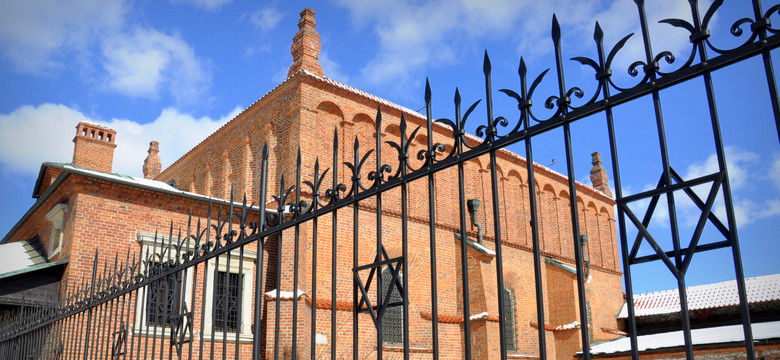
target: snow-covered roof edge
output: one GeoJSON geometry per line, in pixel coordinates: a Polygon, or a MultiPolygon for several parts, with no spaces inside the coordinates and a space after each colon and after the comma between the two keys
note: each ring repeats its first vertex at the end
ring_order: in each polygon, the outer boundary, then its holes
{"type": "MultiPolygon", "coordinates": [[[[56,179],[37,200],[31,207],[5,236],[0,240],[0,244],[5,243],[9,238],[54,192],[63,181],[71,174],[93,178],[138,188],[191,199],[203,201],[210,201],[216,205],[235,206],[243,206],[243,203],[235,201],[231,202],[227,200],[203,195],[177,189],[161,181],[140,178],[112,173],[111,174],[83,168],[69,164],[47,162],[43,164],[39,177],[40,179],[46,167],[62,169],[62,173],[56,179]]],[[[252,206],[250,209],[254,211],[259,211],[259,206],[252,206]]],[[[276,213],[276,209],[266,209],[267,212],[276,213]]]]}

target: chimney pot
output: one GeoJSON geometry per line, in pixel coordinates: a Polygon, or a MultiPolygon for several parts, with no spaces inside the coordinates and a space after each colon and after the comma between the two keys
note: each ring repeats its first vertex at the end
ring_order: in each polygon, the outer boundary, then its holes
{"type": "Polygon", "coordinates": [[[113,157],[116,146],[116,131],[104,125],[85,122],[81,122],[76,126],[77,130],[76,135],[73,140],[74,144],[73,160],[72,161],[73,165],[89,169],[108,173],[112,172],[113,157]]]}

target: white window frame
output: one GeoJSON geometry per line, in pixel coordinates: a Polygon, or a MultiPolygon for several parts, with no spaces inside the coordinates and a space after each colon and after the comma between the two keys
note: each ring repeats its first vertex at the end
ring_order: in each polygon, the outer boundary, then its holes
{"type": "MultiPolygon", "coordinates": [[[[229,253],[230,259],[230,269],[227,268],[227,263],[228,255],[224,254],[219,257],[219,267],[216,266],[216,260],[212,259],[208,261],[208,274],[206,278],[206,289],[204,309],[203,315],[204,319],[204,339],[211,339],[213,334],[215,340],[220,339],[225,335],[223,331],[215,328],[212,335],[213,302],[217,272],[229,272],[233,274],[243,274],[243,281],[241,299],[241,312],[239,338],[239,342],[249,342],[253,341],[253,336],[251,327],[252,323],[252,302],[254,278],[257,255],[257,251],[244,250],[243,259],[243,269],[239,269],[240,254],[240,250],[234,250],[229,253]]],[[[227,336],[228,341],[235,340],[236,333],[228,331],[227,336]]]]}
{"type": "Polygon", "coordinates": [[[60,203],[53,206],[51,210],[47,213],[45,217],[51,224],[51,228],[48,257],[49,259],[61,252],[64,239],[64,232],[65,214],[68,209],[68,205],[65,203],[60,203]]]}
{"type": "MultiPolygon", "coordinates": [[[[134,334],[140,336],[146,336],[148,331],[148,336],[169,337],[171,333],[170,326],[149,325],[146,321],[146,312],[149,293],[149,287],[146,286],[138,290],[138,296],[140,300],[136,301],[134,334]]],[[[169,248],[169,237],[157,235],[157,240],[155,243],[155,235],[148,233],[138,233],[135,240],[142,246],[142,260],[140,263],[140,270],[142,274],[146,272],[146,265],[145,261],[148,254],[161,254],[169,248]]],[[[191,301],[193,279],[192,270],[188,268],[183,271],[184,290],[181,295],[188,310],[193,312],[191,301]]],[[[186,248],[189,249],[195,245],[188,241],[186,248]]],[[[173,244],[177,244],[178,239],[173,239],[173,244]]],[[[164,259],[167,259],[167,251],[164,259]]],[[[184,326],[188,326],[185,321],[184,326]]]]}

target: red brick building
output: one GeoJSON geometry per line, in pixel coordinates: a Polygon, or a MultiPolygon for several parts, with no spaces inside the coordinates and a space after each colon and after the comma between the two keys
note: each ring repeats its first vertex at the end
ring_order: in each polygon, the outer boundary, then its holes
{"type": "MultiPolygon", "coordinates": [[[[375,147],[377,107],[382,109],[381,139],[399,142],[402,115],[412,128],[423,126],[411,143],[410,155],[427,148],[430,136],[433,142],[452,145],[451,129],[437,124],[431,134],[425,133],[425,116],[328,78],[317,61],[320,49],[313,10],[303,10],[292,48],[293,61],[287,79],[160,173],[158,143],[152,142],[144,167],[145,180],[110,173],[114,148],[117,143],[117,132],[95,124],[78,124],[72,164],[43,163],[34,194],[39,200],[4,238],[3,243],[39,239],[51,262],[68,259],[62,280],[62,296],[90,277],[95,249],[123,258],[164,252],[166,244],[154,242],[154,233],[161,230],[167,243],[168,229],[187,229],[189,216],[205,221],[209,203],[227,213],[232,192],[246,195],[251,203],[270,203],[270,198],[260,199],[260,151],[265,143],[270,149],[268,194],[280,188],[280,175],[294,180],[300,151],[302,174],[312,174],[315,162],[333,164],[333,132],[339,134],[339,162],[350,161],[355,138],[363,149],[375,147]]],[[[339,210],[335,232],[330,216],[319,219],[316,230],[311,222],[299,226],[301,256],[295,259],[291,240],[282,242],[282,258],[277,258],[274,238],[260,255],[257,246],[245,247],[242,257],[235,253],[183,274],[182,294],[189,309],[198,309],[193,322],[196,335],[191,346],[211,348],[210,338],[221,338],[220,326],[237,337],[242,358],[251,354],[255,274],[258,258],[264,254],[262,275],[266,298],[262,300],[264,339],[261,348],[268,355],[274,347],[275,290],[283,290],[280,312],[283,320],[279,343],[283,354],[291,354],[292,296],[283,295],[298,290],[298,353],[301,358],[329,358],[330,343],[336,341],[339,354],[352,354],[352,314],[353,222],[360,222],[358,261],[369,264],[376,257],[377,216],[382,215],[382,242],[390,257],[401,255],[401,191],[385,194],[381,213],[374,198],[361,201],[356,219],[351,208],[339,210]],[[217,324],[212,300],[232,281],[243,281],[242,312],[233,325],[217,324]],[[336,277],[338,331],[331,334],[332,276],[336,277]],[[311,325],[309,317],[313,307],[317,309],[316,354],[309,354],[311,325]],[[317,264],[312,261],[314,233],[319,234],[317,264]],[[275,289],[276,265],[281,263],[281,288],[275,289]],[[312,277],[317,274],[316,304],[312,304],[312,277]],[[336,274],[331,271],[334,243],[338,254],[336,274]],[[299,278],[296,285],[292,275],[296,262],[299,278]]],[[[468,161],[464,166],[466,198],[482,202],[468,226],[468,269],[472,355],[478,359],[499,358],[498,292],[504,291],[508,327],[507,344],[511,358],[533,357],[538,353],[537,326],[546,327],[548,358],[571,358],[582,348],[567,177],[545,167],[534,164],[538,212],[546,325],[537,324],[530,214],[525,158],[504,149],[496,153],[496,167],[500,174],[498,204],[503,253],[504,289],[497,289],[493,205],[487,156],[468,161]]],[[[432,319],[430,226],[427,183],[423,179],[408,183],[408,240],[409,337],[412,358],[430,358],[432,321],[439,323],[439,348],[443,358],[460,358],[463,351],[463,297],[458,189],[455,168],[438,173],[435,192],[438,318],[432,319]]],[[[616,317],[623,303],[621,275],[612,199],[598,153],[593,153],[592,186],[577,183],[580,234],[588,237],[585,248],[589,328],[592,342],[614,339],[620,334],[616,317]]],[[[131,298],[136,314],[130,335],[137,340],[171,330],[145,312],[156,304],[142,292],[131,298]]],[[[360,354],[367,357],[380,350],[393,357],[402,348],[397,333],[386,335],[383,349],[376,349],[375,333],[369,314],[360,314],[360,354]]],[[[390,146],[379,148],[383,159],[398,157],[390,146]]],[[[339,171],[340,183],[351,182],[346,168],[339,171]]],[[[423,160],[411,159],[413,168],[423,165],[423,160]]],[[[281,234],[286,240],[293,237],[291,229],[281,234]]],[[[373,164],[377,155],[371,154],[365,163],[373,164]]],[[[397,321],[397,313],[388,315],[388,322],[397,321]]],[[[304,186],[303,199],[312,199],[304,186]]],[[[219,340],[213,346],[222,351],[219,340]]],[[[228,344],[231,355],[236,346],[228,344]]]]}

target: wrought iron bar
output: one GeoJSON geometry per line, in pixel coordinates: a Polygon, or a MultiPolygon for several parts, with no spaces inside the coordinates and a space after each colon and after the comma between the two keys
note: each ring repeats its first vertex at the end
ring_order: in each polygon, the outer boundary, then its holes
{"type": "MultiPolygon", "coordinates": [[[[212,201],[209,199],[207,211],[207,215],[205,227],[205,232],[206,236],[204,242],[204,252],[207,252],[212,249],[211,235],[212,201]]],[[[203,359],[204,336],[205,322],[205,307],[202,307],[201,312],[200,339],[199,360],[203,359]]],[[[206,304],[206,281],[204,281],[202,290],[201,303],[206,304]]],[[[209,274],[209,270],[208,262],[204,262],[204,279],[209,274]]]]}
{"type": "MultiPolygon", "coordinates": [[[[436,200],[435,175],[431,171],[427,176],[428,198],[429,234],[431,270],[431,300],[432,322],[432,358],[435,360],[439,358],[438,305],[437,265],[436,240],[436,200]]],[[[410,142],[420,128],[415,129],[409,139],[406,138],[407,124],[406,118],[402,114],[401,121],[401,146],[399,150],[399,169],[401,178],[405,178],[407,174],[409,151],[410,142]]],[[[402,199],[402,207],[403,221],[402,226],[404,246],[404,269],[408,269],[408,226],[407,183],[403,181],[401,185],[402,199]]],[[[426,107],[427,147],[429,154],[433,147],[433,133],[432,128],[433,120],[430,82],[426,79],[425,97],[426,107]]],[[[404,347],[408,349],[408,305],[405,305],[405,328],[404,347]]],[[[428,157],[425,162],[429,167],[433,162],[433,157],[428,157]]],[[[408,284],[408,271],[404,271],[404,284],[408,284]]],[[[408,286],[404,286],[406,293],[403,298],[408,300],[408,286]]],[[[408,352],[403,355],[408,359],[408,352]]]]}
{"type": "MultiPolygon", "coordinates": [[[[615,197],[617,201],[623,200],[622,181],[619,164],[619,156],[617,146],[612,106],[605,106],[605,115],[607,123],[610,152],[610,157],[612,162],[613,178],[615,186],[615,197]]],[[[598,64],[597,79],[606,99],[610,97],[609,81],[611,74],[611,63],[613,52],[606,59],[603,44],[603,32],[598,22],[595,23],[594,38],[596,43],[599,60],[598,64]]],[[[633,299],[633,291],[630,265],[628,255],[628,239],[624,211],[622,207],[617,206],[620,245],[621,249],[621,258],[624,275],[624,281],[627,299],[633,299]]],[[[628,318],[626,325],[630,343],[632,360],[639,360],[634,302],[630,300],[627,303],[628,318]]],[[[622,41],[625,42],[629,37],[625,37],[622,41]]]]}
{"type": "MultiPolygon", "coordinates": [[[[539,237],[539,223],[537,211],[536,187],[534,171],[534,160],[533,153],[532,138],[528,137],[525,141],[526,163],[526,175],[528,184],[529,200],[529,209],[531,220],[529,224],[532,234],[532,248],[534,264],[534,275],[536,300],[537,320],[537,324],[545,324],[545,316],[544,299],[541,268],[541,251],[539,237]]],[[[530,125],[529,107],[533,104],[530,99],[531,93],[528,92],[526,75],[527,69],[523,58],[521,58],[518,71],[521,82],[522,97],[517,98],[519,102],[518,106],[521,111],[521,121],[526,132],[527,132],[530,125]]],[[[547,356],[546,337],[544,326],[538,326],[539,355],[541,360],[545,360],[547,356]]]]}
{"type": "MultiPolygon", "coordinates": [[[[282,247],[283,235],[282,230],[278,230],[276,238],[277,255],[276,258],[276,280],[275,299],[274,354],[274,360],[279,360],[279,346],[280,336],[279,328],[280,324],[281,290],[281,271],[282,247]]],[[[276,198],[278,211],[276,223],[281,225],[285,216],[284,212],[285,186],[284,176],[283,172],[280,176],[279,189],[279,197],[276,198]]],[[[293,298],[295,298],[297,294],[295,290],[293,290],[293,298]]]]}
{"type": "MultiPolygon", "coordinates": [[[[317,301],[317,275],[318,271],[317,267],[318,263],[317,259],[318,245],[318,217],[314,217],[312,221],[312,267],[311,293],[310,336],[310,358],[316,357],[316,345],[317,323],[316,319],[317,301]]],[[[319,204],[319,191],[322,179],[324,178],[324,173],[320,177],[319,166],[319,157],[315,161],[314,169],[312,178],[314,182],[305,182],[311,189],[311,202],[310,209],[316,210],[319,204]]],[[[333,306],[335,309],[335,302],[333,306]]]]}
{"type": "MultiPolygon", "coordinates": [[[[188,244],[188,260],[189,260],[197,256],[199,250],[201,230],[200,218],[199,217],[196,226],[196,234],[194,237],[191,232],[191,226],[192,214],[190,210],[190,215],[188,218],[187,229],[186,244],[188,244]],[[195,243],[193,248],[189,250],[189,244],[192,238],[195,238],[195,243]]],[[[192,268],[192,273],[193,281],[190,301],[192,306],[193,316],[188,321],[191,325],[195,319],[194,317],[195,303],[198,284],[198,262],[192,268]]],[[[189,336],[187,355],[187,359],[193,359],[193,347],[195,340],[195,335],[193,330],[189,336]]],[[[205,284],[205,275],[203,278],[205,284]]]]}
{"type": "Polygon", "coordinates": [[[580,331],[582,347],[582,359],[590,359],[590,339],[588,325],[588,309],[586,296],[585,283],[580,242],[580,233],[579,216],[575,178],[573,149],[572,148],[570,122],[566,122],[572,94],[580,98],[582,91],[578,88],[567,89],[565,82],[561,44],[561,33],[557,17],[553,14],[552,25],[552,36],[554,47],[558,90],[557,107],[557,114],[563,121],[563,130],[567,169],[571,223],[572,223],[572,237],[575,260],[578,296],[578,303],[581,327],[580,331]]]}
{"type": "Polygon", "coordinates": [[[338,179],[338,147],[339,143],[338,130],[336,127],[334,130],[333,152],[332,159],[333,163],[332,168],[333,169],[332,176],[333,184],[329,194],[330,200],[332,218],[331,223],[332,232],[331,237],[331,329],[331,359],[336,359],[337,343],[337,331],[336,327],[337,317],[336,313],[337,295],[337,258],[338,234],[336,225],[338,222],[338,209],[334,206],[339,196],[340,183],[338,179]]]}
{"type": "MultiPolygon", "coordinates": [[[[459,189],[458,193],[459,197],[458,204],[459,212],[461,248],[461,263],[462,285],[464,337],[464,355],[467,360],[472,359],[471,346],[470,302],[469,296],[469,292],[467,243],[468,237],[466,231],[465,199],[464,174],[464,161],[462,160],[457,162],[458,181],[459,189]]],[[[456,124],[460,124],[458,129],[459,134],[463,129],[460,113],[460,94],[456,88],[455,100],[456,112],[456,124]]],[[[456,141],[457,153],[463,155],[463,139],[461,134],[460,141],[456,141]]],[[[439,321],[435,317],[432,321],[439,321]]],[[[429,167],[433,166],[429,161],[429,167]]]]}
{"type": "MultiPolygon", "coordinates": [[[[239,360],[240,346],[240,338],[242,326],[242,316],[244,285],[244,275],[243,271],[244,261],[244,246],[241,246],[239,252],[238,286],[238,292],[236,302],[237,322],[235,332],[234,355],[235,360],[239,360]]],[[[244,197],[244,203],[246,203],[246,199],[244,197]]]]}
{"type": "MultiPolygon", "coordinates": [[[[718,162],[722,184],[716,182],[713,186],[707,202],[705,213],[701,218],[696,230],[695,242],[689,247],[695,249],[704,222],[714,202],[718,187],[722,187],[728,225],[735,271],[740,305],[747,359],[753,360],[755,355],[751,322],[739,241],[733,202],[724,146],[720,127],[720,123],[710,71],[704,71],[703,76],[708,103],[718,162]]],[[[768,80],[772,77],[772,82],[769,86],[770,96],[774,111],[776,125],[778,132],[778,137],[780,141],[780,122],[777,87],[774,79],[770,55],[767,50],[762,53],[768,80]]],[[[690,39],[695,39],[694,35],[705,32],[709,17],[705,17],[704,24],[700,19],[697,0],[689,0],[695,32],[690,39]]],[[[705,63],[709,60],[703,41],[705,38],[700,36],[695,44],[699,51],[700,62],[705,63]]],[[[692,253],[688,253],[683,266],[683,272],[686,271],[692,257],[692,253]]],[[[763,30],[759,32],[760,41],[765,41],[766,32],[763,30]]],[[[754,9],[760,11],[760,3],[753,1],[754,9]]]]}
{"type": "MultiPolygon", "coordinates": [[[[267,308],[263,306],[264,301],[263,296],[264,291],[262,271],[264,259],[265,245],[266,236],[258,239],[258,259],[256,263],[256,268],[254,306],[253,338],[252,355],[252,360],[257,360],[260,356],[261,328],[262,310],[267,308]]],[[[261,155],[260,178],[260,192],[258,202],[259,205],[258,218],[255,229],[257,233],[262,232],[266,226],[266,208],[268,165],[268,147],[266,143],[263,147],[261,155]]]]}
{"type": "MultiPolygon", "coordinates": [[[[770,51],[771,47],[762,46],[761,54],[768,86],[773,113],[778,134],[778,139],[780,142],[780,93],[778,90],[771,53],[770,51]]],[[[770,25],[769,16],[774,12],[778,10],[777,5],[773,6],[766,14],[762,9],[762,5],[760,0],[751,0],[755,22],[752,23],[751,29],[758,38],[758,43],[762,45],[766,45],[768,41],[767,30],[770,25]]],[[[706,61],[702,58],[702,62],[706,61]]]]}
{"type": "Polygon", "coordinates": [[[487,123],[486,142],[491,149],[489,153],[490,165],[490,179],[494,232],[494,240],[496,256],[496,274],[499,316],[499,333],[500,357],[505,360],[507,357],[507,349],[506,338],[507,328],[505,308],[503,267],[502,244],[499,203],[498,192],[496,156],[496,149],[491,146],[497,135],[496,130],[497,123],[507,124],[506,118],[500,117],[494,119],[493,108],[491,78],[491,73],[492,67],[486,50],[485,52],[483,70],[485,78],[487,118],[487,123]]]}
{"type": "MultiPolygon", "coordinates": [[[[659,68],[657,58],[665,54],[663,52],[656,56],[653,52],[650,37],[645,9],[644,0],[635,0],[639,14],[640,24],[646,59],[644,71],[646,76],[653,83],[656,79],[659,68]]],[[[669,159],[667,142],[659,91],[655,90],[651,92],[660,149],[663,172],[663,180],[666,185],[671,185],[671,167],[669,159]]],[[[680,298],[680,311],[683,328],[686,358],[692,360],[694,355],[691,334],[690,320],[688,316],[686,289],[684,275],[673,271],[678,283],[678,290],[680,298]]],[[[672,241],[675,255],[675,267],[681,266],[680,241],[676,207],[673,192],[666,193],[672,241]]],[[[671,62],[668,54],[666,55],[667,62],[671,62]]]]}
{"type": "MultiPolygon", "coordinates": [[[[383,279],[381,265],[376,269],[377,279],[376,291],[377,305],[380,307],[376,322],[376,336],[377,360],[382,360],[384,355],[383,342],[383,318],[385,309],[383,279]]],[[[382,163],[381,149],[382,141],[382,118],[381,107],[379,107],[375,118],[376,143],[375,144],[375,159],[376,166],[372,176],[370,172],[368,180],[374,180],[373,186],[377,187],[381,186],[384,172],[384,166],[382,163]]],[[[376,203],[375,213],[376,219],[376,228],[375,243],[377,258],[378,259],[381,252],[384,250],[382,242],[382,215],[383,211],[382,204],[382,192],[378,192],[375,199],[376,203]]],[[[388,285],[388,296],[393,292],[393,285],[388,285]]]]}
{"type": "MultiPolygon", "coordinates": [[[[227,346],[228,332],[228,313],[231,311],[229,290],[230,286],[231,262],[231,251],[226,251],[225,278],[222,306],[222,360],[226,360],[228,350],[227,346]]],[[[231,186],[229,213],[226,220],[227,220],[228,231],[225,237],[226,243],[229,243],[233,241],[233,230],[232,230],[234,210],[233,203],[233,191],[231,186]]],[[[219,268],[215,267],[215,275],[219,275],[219,268]]],[[[213,288],[215,295],[218,296],[216,288],[213,288]]],[[[213,306],[214,310],[217,305],[216,301],[213,306]]],[[[215,286],[217,281],[217,276],[215,276],[215,286]]],[[[214,337],[216,333],[212,333],[212,337],[214,337]]],[[[212,320],[216,323],[216,318],[212,320]]]]}
{"type": "MultiPolygon", "coordinates": [[[[358,206],[359,202],[355,197],[358,192],[360,183],[359,168],[360,164],[359,159],[359,142],[356,136],[353,148],[353,157],[354,165],[352,169],[353,174],[352,179],[352,188],[349,193],[353,200],[352,206],[353,210],[353,268],[357,268],[359,263],[358,255],[359,253],[359,210],[358,206]]],[[[358,305],[358,276],[356,273],[353,279],[353,321],[353,325],[352,329],[353,333],[352,350],[353,356],[353,360],[358,360],[359,354],[359,340],[358,305]]]]}
{"type": "MultiPolygon", "coordinates": [[[[292,310],[292,360],[297,360],[298,324],[298,283],[299,261],[299,254],[300,232],[299,224],[297,221],[294,227],[294,250],[293,259],[292,310]]],[[[302,183],[301,178],[301,152],[299,146],[297,154],[295,180],[295,203],[292,207],[292,216],[295,217],[301,212],[300,205],[301,204],[300,191],[302,183]]]]}
{"type": "MultiPolygon", "coordinates": [[[[87,321],[85,335],[85,339],[84,346],[85,350],[83,358],[85,360],[88,358],[90,347],[89,345],[92,315],[92,306],[87,311],[87,321]]],[[[90,300],[94,299],[95,295],[95,283],[97,271],[98,263],[98,249],[96,249],[95,252],[93,263],[92,278],[90,286],[90,300]]]]}

